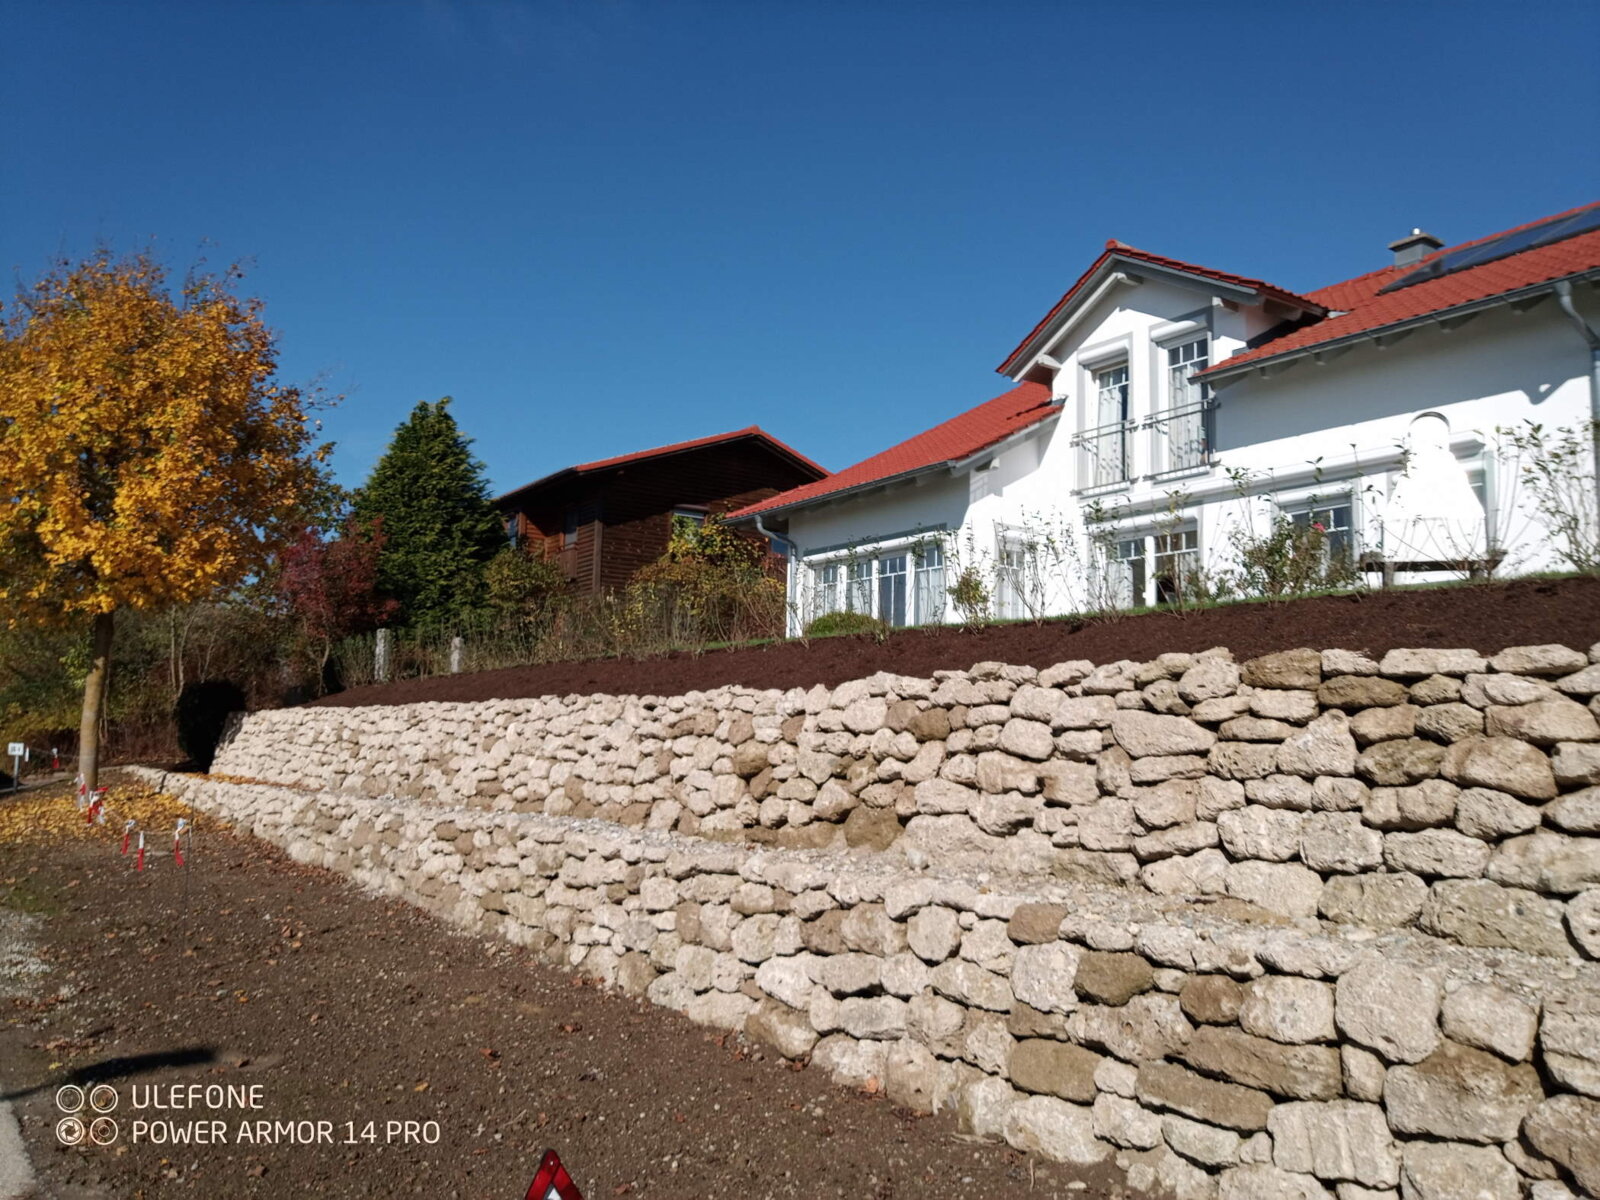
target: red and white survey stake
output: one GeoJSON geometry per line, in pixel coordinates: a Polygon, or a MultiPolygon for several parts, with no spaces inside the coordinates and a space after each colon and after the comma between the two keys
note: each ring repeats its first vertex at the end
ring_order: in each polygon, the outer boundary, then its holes
{"type": "Polygon", "coordinates": [[[135,869],[142,872],[144,868],[145,850],[145,835],[143,831],[140,831],[138,837],[138,843],[136,863],[135,869]]]}
{"type": "Polygon", "coordinates": [[[121,852],[124,856],[128,853],[131,834],[135,828],[137,823],[132,819],[128,819],[125,824],[121,845],[121,852]]]}
{"type": "Polygon", "coordinates": [[[184,866],[184,858],[182,853],[181,840],[188,823],[187,818],[179,818],[173,833],[173,857],[176,866],[184,866]]]}

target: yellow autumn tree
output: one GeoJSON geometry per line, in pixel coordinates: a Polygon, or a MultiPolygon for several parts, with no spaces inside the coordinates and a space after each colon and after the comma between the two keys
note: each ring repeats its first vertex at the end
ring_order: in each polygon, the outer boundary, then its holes
{"type": "Polygon", "coordinates": [[[100,714],[104,705],[116,613],[193,602],[226,590],[260,569],[289,535],[297,509],[318,478],[317,463],[327,448],[314,449],[306,395],[275,382],[276,338],[263,322],[260,302],[235,295],[239,272],[191,274],[176,288],[149,254],[119,259],[103,251],[81,263],[60,262],[0,315],[0,620],[12,626],[83,623],[93,642],[81,720],[80,762],[91,788],[98,778],[100,714]]]}

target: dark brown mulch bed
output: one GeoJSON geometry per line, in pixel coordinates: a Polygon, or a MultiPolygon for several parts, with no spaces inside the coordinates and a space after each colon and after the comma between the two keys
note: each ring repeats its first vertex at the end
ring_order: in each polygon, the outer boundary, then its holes
{"type": "Polygon", "coordinates": [[[882,1098],[834,1086],[818,1069],[799,1070],[663,1009],[588,986],[514,948],[460,935],[400,902],[364,894],[338,876],[295,864],[267,844],[203,827],[184,869],[165,859],[139,874],[117,853],[114,832],[45,846],[0,844],[0,951],[19,909],[36,914],[8,948],[44,961],[45,974],[0,981],[0,1095],[12,1099],[43,1195],[59,1200],[182,1196],[226,1200],[422,1196],[434,1200],[522,1198],[546,1146],[558,1149],[588,1200],[742,1200],[747,1197],[980,1198],[1120,1197],[1110,1171],[1043,1162],[1006,1146],[962,1137],[950,1116],[919,1118],[882,1098]],[[105,1080],[118,1090],[121,1134],[115,1145],[63,1147],[56,1136],[56,1089],[70,1080],[105,1080]],[[261,1085],[262,1108],[138,1110],[133,1085],[261,1085]],[[178,1146],[133,1140],[134,1119],[165,1119],[187,1126],[191,1120],[225,1119],[226,1143],[178,1146]],[[236,1135],[239,1120],[330,1121],[332,1143],[241,1144],[236,1135]],[[389,1120],[439,1123],[434,1144],[389,1140],[389,1120]]]}
{"type": "Polygon", "coordinates": [[[901,631],[880,642],[864,635],[636,660],[610,660],[544,664],[357,688],[319,700],[322,705],[349,706],[435,701],[465,701],[590,693],[668,695],[732,684],[769,688],[837,684],[882,670],[924,678],[939,669],[964,669],[981,660],[1041,667],[1079,658],[1099,663],[1226,646],[1240,659],[1296,647],[1359,649],[1376,655],[1397,647],[1471,648],[1489,654],[1514,645],[1558,642],[1584,649],[1600,638],[1600,578],[1528,580],[1314,598],[1279,604],[1236,604],[1188,614],[1157,612],[1117,619],[994,626],[971,631],[953,627],[901,631]]]}

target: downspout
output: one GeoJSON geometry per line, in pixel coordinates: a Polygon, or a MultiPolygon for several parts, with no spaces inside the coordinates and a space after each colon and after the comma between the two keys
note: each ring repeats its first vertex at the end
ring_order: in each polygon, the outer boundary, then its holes
{"type": "Polygon", "coordinates": [[[794,593],[798,584],[797,567],[799,552],[797,544],[787,536],[773,532],[764,525],[761,514],[757,513],[753,516],[754,525],[758,532],[770,540],[783,543],[788,549],[789,568],[786,572],[786,592],[790,600],[791,613],[794,609],[794,593]]]}
{"type": "Polygon", "coordinates": [[[1591,436],[1597,509],[1597,522],[1600,522],[1600,335],[1577,310],[1574,303],[1571,281],[1563,280],[1553,286],[1558,305],[1574,324],[1590,348],[1591,357],[1590,384],[1591,419],[1591,436]]]}

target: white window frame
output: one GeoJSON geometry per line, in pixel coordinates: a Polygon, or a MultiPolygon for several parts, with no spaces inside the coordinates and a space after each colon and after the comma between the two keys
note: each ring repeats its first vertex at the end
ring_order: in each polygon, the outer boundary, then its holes
{"type": "Polygon", "coordinates": [[[836,560],[817,563],[812,568],[813,591],[812,620],[833,612],[841,611],[843,598],[843,579],[842,564],[836,560]]]}
{"type": "Polygon", "coordinates": [[[1124,607],[1154,609],[1168,606],[1162,602],[1160,587],[1162,573],[1158,561],[1175,554],[1197,569],[1203,561],[1199,522],[1191,519],[1173,526],[1145,527],[1118,531],[1106,542],[1110,548],[1104,568],[1110,573],[1110,583],[1116,603],[1124,607]],[[1174,537],[1193,541],[1175,551],[1162,546],[1163,541],[1174,537]]]}
{"type": "Polygon", "coordinates": [[[1130,483],[1133,475],[1131,431],[1133,426],[1131,355],[1110,359],[1088,368],[1092,414],[1086,413],[1085,428],[1077,439],[1084,450],[1084,468],[1085,490],[1120,487],[1130,483]],[[1121,415],[1110,421],[1105,420],[1107,407],[1115,407],[1121,415]],[[1121,396],[1110,406],[1106,400],[1119,391],[1121,396]],[[1109,378],[1118,373],[1122,376],[1119,381],[1109,378]]]}
{"type": "Polygon", "coordinates": [[[994,588],[994,612],[998,619],[1018,620],[1034,618],[1043,615],[1044,595],[1037,545],[1022,536],[1002,528],[997,531],[994,588]]]}
{"type": "Polygon", "coordinates": [[[1161,405],[1148,422],[1155,431],[1153,463],[1158,464],[1157,475],[1165,475],[1204,471],[1210,467],[1213,443],[1211,412],[1214,402],[1210,384],[1188,380],[1188,375],[1212,364],[1213,341],[1209,330],[1202,328],[1164,339],[1153,346],[1160,361],[1161,405]],[[1182,453],[1175,449],[1175,442],[1181,437],[1198,444],[1198,450],[1182,453]],[[1199,353],[1174,364],[1173,357],[1199,346],[1199,353]]]}
{"type": "Polygon", "coordinates": [[[943,545],[937,542],[917,544],[912,549],[913,569],[913,595],[914,623],[918,625],[942,624],[945,620],[948,607],[948,597],[946,575],[946,558],[943,545]]]}

